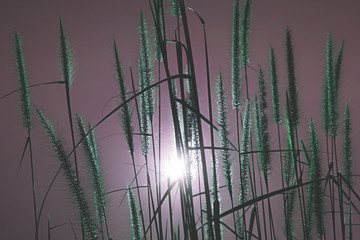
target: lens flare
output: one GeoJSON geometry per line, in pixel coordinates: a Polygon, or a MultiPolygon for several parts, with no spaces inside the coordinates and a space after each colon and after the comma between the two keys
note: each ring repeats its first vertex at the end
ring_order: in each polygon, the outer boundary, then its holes
{"type": "MultiPolygon", "coordinates": [[[[166,177],[171,179],[172,180],[177,180],[185,177],[186,175],[186,168],[185,163],[183,159],[177,157],[176,154],[171,154],[165,166],[165,175],[166,177]]],[[[191,180],[192,179],[194,179],[196,174],[194,173],[196,173],[195,169],[192,168],[194,167],[190,167],[191,180]]]]}

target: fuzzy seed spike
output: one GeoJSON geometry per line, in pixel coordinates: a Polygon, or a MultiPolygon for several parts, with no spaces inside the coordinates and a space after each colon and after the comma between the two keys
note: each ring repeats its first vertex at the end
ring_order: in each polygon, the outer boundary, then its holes
{"type": "Polygon", "coordinates": [[[316,130],[313,122],[311,118],[309,125],[310,148],[311,156],[311,162],[310,167],[309,174],[311,181],[316,181],[310,185],[311,191],[311,197],[313,200],[313,212],[315,217],[317,232],[320,239],[323,236],[324,232],[323,225],[324,227],[324,208],[323,193],[322,195],[323,190],[321,185],[321,181],[319,181],[321,177],[321,165],[320,148],[317,131],[316,130]]]}
{"type": "Polygon", "coordinates": [[[128,197],[128,202],[130,213],[131,222],[132,240],[142,240],[143,236],[142,232],[140,219],[139,212],[135,197],[130,185],[128,185],[127,193],[128,197]]]}
{"type": "Polygon", "coordinates": [[[327,106],[328,108],[328,118],[329,118],[328,122],[329,132],[332,137],[334,137],[337,135],[338,119],[337,104],[338,106],[338,87],[336,82],[335,81],[335,71],[333,52],[334,52],[333,47],[333,39],[331,34],[329,33],[327,37],[327,53],[326,74],[328,102],[327,106]]]}
{"type": "Polygon", "coordinates": [[[60,35],[59,39],[60,45],[60,53],[61,73],[67,89],[69,90],[72,84],[74,77],[75,70],[73,61],[72,60],[72,52],[71,50],[69,41],[67,39],[62,22],[60,18],[59,25],[59,29],[60,35]]]}
{"type": "MultiPolygon", "coordinates": [[[[148,155],[150,150],[150,139],[149,135],[150,123],[148,112],[148,103],[147,98],[148,92],[145,92],[140,95],[140,130],[141,136],[142,150],[142,154],[144,155],[148,155]]],[[[144,82],[143,73],[143,66],[140,62],[139,65],[139,85],[140,89],[143,89],[145,84],[144,82]]]]}
{"type": "Polygon", "coordinates": [[[343,151],[343,155],[345,171],[345,177],[350,186],[346,185],[348,188],[352,187],[353,181],[352,174],[353,176],[352,170],[353,166],[352,161],[352,142],[350,137],[351,129],[351,110],[348,104],[347,103],[345,109],[344,130],[343,151]]]}
{"type": "Polygon", "coordinates": [[[278,83],[277,72],[275,55],[274,50],[271,46],[270,48],[270,73],[271,79],[272,97],[273,113],[273,117],[275,124],[279,125],[281,122],[280,104],[279,95],[278,83]]]}
{"type": "Polygon", "coordinates": [[[15,52],[16,60],[17,74],[19,91],[21,104],[23,125],[28,131],[32,128],[32,112],[31,108],[30,95],[28,83],[28,77],[24,58],[22,46],[22,42],[19,35],[17,31],[15,31],[15,52]]]}
{"type": "MultiPolygon", "coordinates": [[[[248,100],[246,104],[245,111],[244,120],[243,118],[242,138],[242,142],[241,151],[242,153],[251,151],[250,150],[251,134],[251,116],[250,105],[250,101],[248,100]]],[[[240,204],[241,204],[247,201],[248,187],[248,178],[249,158],[249,154],[241,154],[241,160],[240,158],[242,168],[240,173],[241,177],[239,178],[243,181],[240,184],[240,192],[239,190],[240,195],[239,200],[240,204]]]]}
{"type": "MultiPolygon", "coordinates": [[[[92,130],[87,136],[88,132],[85,126],[83,119],[80,115],[76,114],[76,120],[81,140],[84,138],[85,140],[83,144],[84,151],[87,159],[93,190],[96,210],[97,216],[98,221],[103,223],[105,220],[105,215],[104,211],[106,203],[105,194],[103,183],[100,170],[99,158],[96,145],[95,136],[94,132],[92,130]]],[[[88,129],[91,129],[91,124],[89,123],[88,129]]]]}
{"type": "Polygon", "coordinates": [[[74,199],[77,209],[78,209],[81,221],[83,223],[87,238],[93,240],[98,239],[98,237],[94,221],[92,216],[82,188],[78,180],[75,172],[69,159],[62,142],[58,136],[51,122],[45,118],[44,114],[37,108],[36,110],[38,114],[42,125],[44,129],[49,141],[53,148],[55,152],[57,159],[61,162],[63,171],[74,199]]]}
{"type": "MultiPolygon", "coordinates": [[[[147,26],[142,10],[139,15],[140,15],[139,19],[140,23],[139,31],[140,35],[140,60],[139,64],[141,65],[140,70],[141,68],[142,73],[140,74],[143,79],[142,81],[143,81],[142,89],[148,87],[153,82],[152,69],[152,65],[150,57],[150,50],[148,33],[147,26]]],[[[147,104],[146,110],[149,117],[151,119],[153,118],[155,109],[155,100],[154,93],[155,95],[154,89],[151,89],[145,92],[147,104]]]]}
{"type": "Polygon", "coordinates": [[[240,0],[235,0],[235,2],[233,6],[233,14],[232,37],[232,65],[231,69],[232,75],[232,104],[233,108],[238,110],[240,109],[241,101],[241,78],[240,55],[240,0]]]}
{"type": "MultiPolygon", "coordinates": [[[[266,112],[267,105],[266,96],[266,90],[264,74],[260,66],[259,68],[258,73],[259,100],[259,103],[257,115],[258,117],[254,119],[257,120],[258,124],[255,124],[255,130],[257,137],[257,142],[258,150],[260,150],[259,156],[262,169],[266,183],[268,182],[268,175],[270,174],[271,168],[270,156],[269,152],[270,148],[269,143],[268,124],[268,120],[266,112]]],[[[256,108],[258,106],[253,106],[256,108]]]]}
{"type": "MultiPolygon", "coordinates": [[[[122,127],[125,133],[129,151],[132,156],[134,155],[133,129],[132,120],[132,112],[130,108],[130,103],[126,103],[126,105],[122,108],[122,112],[120,115],[120,117],[122,121],[122,127]]],[[[118,53],[117,44],[116,46],[116,42],[114,39],[114,47],[116,66],[116,73],[117,81],[119,89],[120,97],[122,102],[126,102],[127,90],[125,83],[125,78],[123,72],[123,70],[118,53]]]]}
{"type": "Polygon", "coordinates": [[[250,26],[251,10],[252,0],[246,0],[243,11],[242,15],[241,28],[240,36],[241,36],[240,40],[241,54],[241,65],[246,67],[249,63],[249,40],[250,26]]]}
{"type": "Polygon", "coordinates": [[[232,168],[232,164],[231,155],[230,151],[228,150],[230,145],[229,140],[228,117],[228,112],[226,104],[226,96],[223,81],[223,77],[221,72],[220,72],[217,83],[217,95],[218,97],[217,101],[218,105],[218,121],[220,128],[220,145],[222,149],[221,152],[223,168],[223,172],[230,198],[232,198],[233,194],[232,168]]]}
{"type": "Polygon", "coordinates": [[[290,121],[294,123],[295,127],[299,124],[298,105],[298,96],[296,83],[295,72],[295,66],[293,52],[292,40],[291,33],[290,29],[286,29],[286,46],[287,68],[288,89],[289,97],[289,109],[291,113],[290,115],[291,117],[290,121]]]}

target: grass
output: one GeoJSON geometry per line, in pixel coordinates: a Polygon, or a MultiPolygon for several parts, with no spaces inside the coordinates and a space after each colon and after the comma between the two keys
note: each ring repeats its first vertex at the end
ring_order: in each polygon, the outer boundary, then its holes
{"type": "MultiPolygon", "coordinates": [[[[65,178],[80,220],[82,239],[113,239],[108,224],[116,225],[120,223],[108,222],[106,194],[95,136],[95,130],[113,115],[119,114],[131,162],[133,177],[119,191],[126,192],[130,216],[128,224],[131,228],[131,238],[135,240],[146,239],[285,239],[330,239],[338,237],[352,239],[355,228],[354,215],[360,213],[357,207],[360,197],[354,189],[351,129],[351,108],[346,104],[343,124],[338,120],[341,107],[338,99],[345,42],[341,43],[337,57],[334,57],[334,40],[329,32],[326,42],[325,73],[322,108],[324,122],[321,134],[319,124],[310,119],[308,136],[298,131],[302,111],[306,111],[306,106],[301,106],[295,68],[297,64],[291,30],[284,29],[285,54],[288,85],[286,91],[286,98],[281,101],[275,48],[269,47],[269,69],[253,67],[249,37],[251,33],[251,0],[243,2],[235,0],[233,7],[232,42],[230,63],[231,79],[226,79],[221,70],[217,79],[211,79],[205,19],[195,10],[188,11],[184,0],[172,0],[172,16],[167,16],[163,0],[153,0],[149,3],[152,18],[149,22],[154,31],[155,53],[151,52],[148,30],[143,11],[139,13],[139,57],[137,75],[130,69],[132,79],[126,79],[121,61],[121,51],[114,40],[114,70],[119,92],[119,103],[108,114],[96,123],[86,125],[79,114],[72,115],[70,87],[74,79],[73,55],[61,19],[59,24],[60,40],[60,56],[62,83],[65,87],[67,112],[69,122],[72,148],[67,151],[52,122],[36,107],[40,122],[58,160],[57,172],[51,181],[39,208],[36,199],[34,168],[31,133],[33,119],[28,80],[19,34],[15,32],[15,49],[23,122],[28,134],[24,151],[30,151],[33,198],[35,239],[39,239],[40,226],[43,208],[56,178],[65,178]],[[170,118],[177,159],[183,163],[184,172],[179,179],[173,180],[164,173],[167,160],[161,154],[164,143],[162,128],[160,104],[167,100],[170,105],[170,118]],[[197,81],[198,73],[202,68],[195,64],[188,18],[188,14],[196,14],[203,28],[206,85],[199,87],[197,81]],[[81,152],[77,150],[81,144],[89,167],[83,168],[78,162],[81,152]],[[273,211],[272,205],[276,197],[282,201],[281,217],[273,211]],[[173,26],[167,26],[169,18],[176,18],[175,39],[166,30],[173,26]],[[249,89],[249,81],[258,81],[258,89],[252,99],[249,89]],[[340,147],[337,137],[341,126],[345,135],[340,147]],[[207,105],[200,103],[200,91],[206,92],[207,105]],[[87,185],[80,180],[82,174],[91,178],[91,184],[87,185]],[[276,176],[271,175],[276,162],[280,168],[280,174],[276,176]],[[73,119],[77,123],[78,138],[76,143],[73,119]],[[319,145],[324,132],[326,146],[319,145]],[[168,95],[162,96],[166,83],[168,87],[168,95]],[[89,188],[93,194],[86,195],[83,188],[89,188]],[[247,72],[251,70],[256,71],[257,79],[247,72]],[[246,88],[246,97],[241,95],[244,83],[246,88]],[[146,179],[146,186],[141,186],[140,179],[146,179]],[[225,88],[227,80],[231,86],[231,91],[225,88]],[[132,93],[125,86],[131,82],[132,93]],[[271,94],[272,110],[267,100],[271,94]],[[234,122],[236,128],[230,129],[230,122],[234,122]],[[266,80],[271,84],[271,91],[266,86],[266,80]],[[214,92],[217,96],[217,102],[212,101],[214,92]],[[231,96],[231,109],[226,103],[231,96]],[[213,109],[217,109],[217,119],[213,115],[213,109]],[[269,72],[270,79],[266,79],[265,72],[269,72]],[[144,168],[139,169],[138,164],[145,164],[144,168]],[[192,175],[196,167],[198,176],[192,175]],[[280,106],[286,106],[285,111],[281,111],[280,106]],[[324,219],[331,217],[331,224],[324,219]],[[270,141],[277,142],[276,148],[270,141]],[[140,151],[143,157],[135,152],[140,151]]],[[[48,214],[47,238],[53,237],[51,224],[55,216],[48,214]]],[[[61,227],[71,227],[75,237],[81,236],[70,222],[61,227]]]]}

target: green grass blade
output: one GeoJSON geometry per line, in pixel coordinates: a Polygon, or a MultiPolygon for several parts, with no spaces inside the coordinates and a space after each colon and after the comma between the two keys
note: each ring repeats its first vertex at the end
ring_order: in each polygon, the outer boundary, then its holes
{"type": "Polygon", "coordinates": [[[27,137],[27,139],[25,143],[21,158],[20,162],[17,169],[17,175],[16,173],[17,177],[19,173],[23,162],[26,151],[30,141],[30,137],[27,137]]]}

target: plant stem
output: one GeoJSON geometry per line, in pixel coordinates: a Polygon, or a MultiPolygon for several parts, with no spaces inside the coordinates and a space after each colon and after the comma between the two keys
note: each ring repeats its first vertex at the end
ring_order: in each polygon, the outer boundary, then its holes
{"type": "Polygon", "coordinates": [[[35,228],[35,239],[37,240],[39,239],[38,228],[39,228],[38,224],[37,215],[36,196],[35,182],[34,169],[34,165],[32,147],[31,135],[31,131],[32,130],[28,129],[29,148],[31,171],[32,185],[33,203],[34,212],[35,228]]]}

